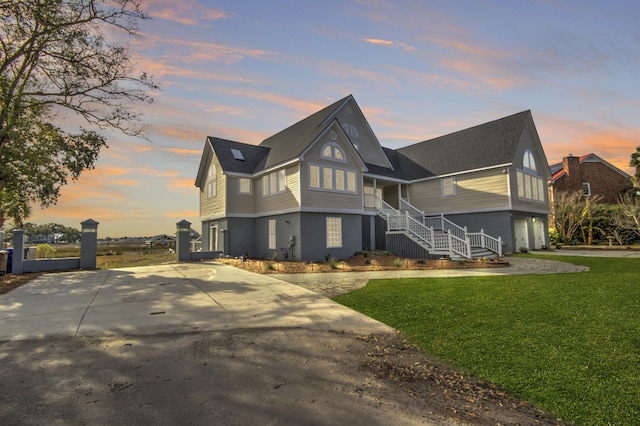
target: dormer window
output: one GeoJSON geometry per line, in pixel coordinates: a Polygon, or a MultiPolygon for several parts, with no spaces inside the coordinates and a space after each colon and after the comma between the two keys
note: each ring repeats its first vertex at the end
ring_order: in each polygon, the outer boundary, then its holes
{"type": "Polygon", "coordinates": [[[246,160],[245,159],[241,151],[237,149],[231,148],[230,150],[235,160],[242,161],[246,160]]]}
{"type": "Polygon", "coordinates": [[[321,154],[322,158],[336,161],[345,162],[345,158],[344,153],[340,147],[334,143],[330,143],[325,145],[322,149],[321,154]]]}

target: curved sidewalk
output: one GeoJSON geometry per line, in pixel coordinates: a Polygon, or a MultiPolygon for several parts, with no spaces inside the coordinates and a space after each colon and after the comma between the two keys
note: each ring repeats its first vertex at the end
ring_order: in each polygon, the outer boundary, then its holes
{"type": "Polygon", "coordinates": [[[269,274],[271,277],[297,285],[330,298],[342,294],[350,292],[365,286],[370,279],[399,278],[434,277],[452,277],[475,276],[534,274],[573,273],[587,271],[588,267],[559,261],[542,259],[519,257],[505,257],[510,266],[499,268],[494,267],[490,268],[453,269],[431,270],[397,270],[362,272],[309,273],[299,274],[269,274]]]}

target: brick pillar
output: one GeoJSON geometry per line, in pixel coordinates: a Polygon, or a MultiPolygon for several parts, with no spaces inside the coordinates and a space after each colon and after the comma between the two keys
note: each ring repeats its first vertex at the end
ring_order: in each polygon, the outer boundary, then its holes
{"type": "Polygon", "coordinates": [[[24,269],[23,270],[24,253],[25,231],[22,229],[15,229],[13,232],[13,246],[12,269],[12,274],[22,274],[24,269]]]}
{"type": "Polygon", "coordinates": [[[81,223],[82,229],[81,239],[80,268],[83,269],[96,269],[97,244],[97,228],[99,223],[91,219],[89,219],[81,223]]]}
{"type": "Polygon", "coordinates": [[[183,261],[190,261],[190,241],[191,223],[185,220],[182,220],[176,224],[177,228],[176,254],[178,262],[183,261]]]}

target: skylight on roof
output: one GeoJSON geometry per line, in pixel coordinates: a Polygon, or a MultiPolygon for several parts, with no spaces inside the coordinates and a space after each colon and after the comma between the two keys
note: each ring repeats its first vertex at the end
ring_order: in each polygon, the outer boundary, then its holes
{"type": "Polygon", "coordinates": [[[231,147],[231,152],[235,160],[244,161],[245,159],[243,155],[240,150],[232,148],[231,147]]]}

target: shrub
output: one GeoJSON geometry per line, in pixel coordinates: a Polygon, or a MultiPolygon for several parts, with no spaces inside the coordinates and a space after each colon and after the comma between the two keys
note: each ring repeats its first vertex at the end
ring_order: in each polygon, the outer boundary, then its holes
{"type": "Polygon", "coordinates": [[[527,247],[523,246],[519,248],[520,253],[528,253],[529,249],[527,247]]]}
{"type": "Polygon", "coordinates": [[[396,258],[393,262],[393,266],[398,268],[401,267],[402,263],[402,262],[400,258],[396,258]]]}
{"type": "Polygon", "coordinates": [[[51,245],[47,244],[38,244],[37,247],[36,251],[38,259],[39,258],[47,258],[51,257],[55,250],[51,245]]]}
{"type": "Polygon", "coordinates": [[[338,264],[336,259],[335,257],[331,257],[328,261],[328,265],[332,268],[330,269],[336,269],[338,268],[338,264]]]}

